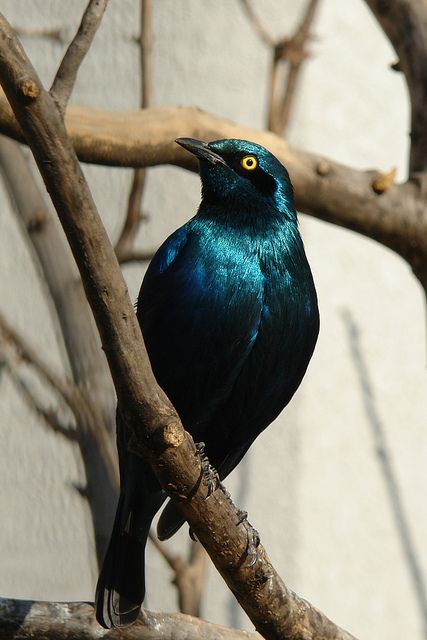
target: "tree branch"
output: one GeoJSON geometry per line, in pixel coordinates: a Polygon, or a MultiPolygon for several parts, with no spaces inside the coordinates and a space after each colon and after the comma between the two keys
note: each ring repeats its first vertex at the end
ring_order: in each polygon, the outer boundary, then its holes
{"type": "Polygon", "coordinates": [[[65,54],[59,67],[51,87],[50,93],[57,103],[61,111],[64,112],[72,92],[77,75],[78,70],[90,46],[101,21],[102,17],[107,5],[108,0],[90,0],[84,13],[78,30],[76,35],[70,44],[65,54]]]}
{"type": "Polygon", "coordinates": [[[247,562],[248,522],[242,522],[239,513],[221,488],[208,497],[208,489],[201,480],[201,465],[190,436],[186,434],[173,407],[154,379],[137,320],[113,250],[100,220],[64,125],[59,109],[43,87],[9,24],[0,15],[0,80],[35,158],[73,251],[98,328],[116,388],[120,410],[133,435],[131,446],[135,452],[143,455],[151,464],[161,484],[178,503],[183,514],[206,549],[229,586],[258,629],[266,638],[275,639],[286,637],[300,640],[333,638],[350,640],[351,636],[337,627],[322,614],[288,589],[274,570],[262,546],[258,547],[257,560],[251,567],[247,562]]]}
{"type": "Polygon", "coordinates": [[[179,610],[183,613],[199,617],[201,600],[206,579],[207,569],[207,555],[202,545],[197,541],[191,542],[190,553],[188,560],[181,555],[170,553],[165,543],[159,541],[156,535],[150,532],[149,537],[150,541],[175,574],[173,581],[177,588],[178,592],[178,598],[179,610]]]}
{"type": "Polygon", "coordinates": [[[115,394],[98,334],[72,255],[51,209],[47,205],[34,178],[28,162],[18,144],[0,135],[0,167],[13,204],[12,209],[21,227],[23,237],[30,246],[32,256],[42,276],[41,280],[45,287],[45,297],[54,322],[59,325],[57,334],[63,338],[64,345],[60,344],[64,368],[71,371],[74,386],[86,401],[79,404],[80,412],[74,407],[79,445],[84,466],[87,485],[86,494],[93,522],[93,528],[98,561],[102,561],[109,540],[117,495],[118,475],[117,457],[113,449],[111,435],[115,430],[115,394]]]}
{"type": "MultiPolygon", "coordinates": [[[[318,218],[361,233],[391,248],[407,260],[427,289],[427,214],[422,182],[415,180],[399,185],[395,185],[379,196],[372,185],[378,174],[377,170],[359,171],[318,155],[294,148],[280,137],[270,132],[247,128],[193,107],[155,107],[140,112],[118,113],[71,106],[66,120],[69,133],[79,158],[85,162],[115,166],[153,166],[171,164],[195,171],[198,163],[172,142],[176,137],[184,136],[210,140],[218,138],[241,138],[251,140],[267,147],[288,169],[293,182],[298,210],[318,218]],[[422,274],[424,267],[426,278],[423,283],[422,274]]],[[[9,109],[0,99],[0,130],[22,141],[22,134],[9,109]]]]}
{"type": "Polygon", "coordinates": [[[48,38],[57,42],[62,43],[65,38],[65,28],[63,27],[50,28],[42,27],[34,27],[14,26],[15,30],[18,36],[25,38],[48,38]]]}
{"type": "Polygon", "coordinates": [[[273,37],[271,36],[258,17],[251,4],[250,0],[240,0],[243,7],[249,20],[261,39],[267,46],[271,48],[275,47],[276,43],[273,37]]]}
{"type": "Polygon", "coordinates": [[[318,0],[309,0],[302,20],[294,35],[275,40],[267,31],[256,14],[249,0],[241,0],[242,5],[251,23],[264,43],[269,47],[271,54],[271,64],[269,82],[269,93],[267,123],[267,129],[282,136],[288,124],[291,111],[296,95],[296,91],[303,62],[309,55],[305,48],[306,41],[310,38],[310,30],[318,4],[318,0]],[[283,81],[283,68],[285,62],[290,63],[284,90],[279,86],[283,81]]]}
{"type": "Polygon", "coordinates": [[[210,623],[188,615],[155,613],[144,610],[144,617],[128,628],[105,630],[96,625],[92,604],[80,602],[62,603],[53,603],[0,598],[0,640],[9,640],[13,637],[22,640],[32,640],[36,637],[40,640],[98,640],[102,638],[110,640],[201,640],[262,640],[258,633],[251,633],[210,623]]]}
{"type": "MultiPolygon", "coordinates": [[[[156,250],[140,251],[130,249],[129,251],[123,251],[119,253],[118,258],[119,264],[123,265],[136,262],[146,262],[152,259],[156,250]]],[[[117,255],[117,249],[116,252],[117,255]]]]}
{"type": "Polygon", "coordinates": [[[19,359],[33,367],[36,371],[62,399],[68,406],[73,411],[79,400],[75,398],[74,387],[63,380],[54,372],[50,368],[38,355],[26,341],[26,340],[15,331],[6,320],[2,314],[0,314],[0,335],[5,343],[12,347],[15,351],[19,359]]]}
{"type": "Polygon", "coordinates": [[[309,0],[302,20],[294,35],[284,43],[282,57],[289,62],[289,69],[283,96],[277,109],[278,113],[279,133],[283,134],[288,125],[300,78],[302,66],[309,54],[305,46],[311,35],[310,31],[318,5],[318,0],[309,0]]]}
{"type": "MultiPolygon", "coordinates": [[[[128,258],[135,255],[133,248],[135,239],[141,222],[143,220],[142,201],[146,180],[146,170],[140,168],[133,171],[133,179],[128,201],[128,208],[124,224],[118,241],[115,247],[116,254],[120,263],[134,261],[136,257],[128,258]]],[[[140,103],[142,110],[151,104],[153,91],[152,78],[152,0],[141,0],[140,7],[140,35],[138,40],[139,44],[141,76],[141,94],[140,103]]]]}
{"type": "Polygon", "coordinates": [[[418,0],[393,0],[393,2],[384,2],[384,0],[366,0],[366,1],[399,56],[399,70],[404,72],[410,96],[411,108],[411,128],[410,173],[425,172],[427,168],[427,78],[426,74],[427,62],[427,6],[425,2],[418,0]]]}
{"type": "Polygon", "coordinates": [[[75,417],[78,424],[83,424],[93,432],[95,441],[108,466],[113,481],[117,487],[119,482],[117,459],[110,439],[105,429],[99,427],[99,422],[96,416],[93,416],[94,410],[84,391],[75,386],[64,381],[56,374],[50,368],[38,355],[26,341],[7,322],[0,313],[0,332],[4,341],[9,343],[16,351],[21,359],[32,366],[41,377],[45,380],[67,405],[75,417]]]}

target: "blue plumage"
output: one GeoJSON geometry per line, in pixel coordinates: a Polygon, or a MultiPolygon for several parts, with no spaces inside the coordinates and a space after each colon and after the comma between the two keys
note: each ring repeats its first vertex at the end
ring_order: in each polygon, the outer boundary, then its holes
{"type": "MultiPolygon", "coordinates": [[[[189,139],[178,139],[178,143],[199,157],[202,186],[202,201],[196,216],[173,234],[160,248],[149,266],[140,291],[137,313],[155,376],[174,404],[186,428],[197,442],[203,441],[211,464],[218,469],[221,478],[225,478],[240,460],[254,440],[277,416],[289,401],[302,380],[317,340],[319,321],[315,288],[298,229],[291,184],[287,171],[274,156],[261,146],[243,140],[221,140],[207,144],[189,139]]],[[[148,465],[128,452],[126,428],[118,421],[122,489],[116,522],[97,590],[97,618],[105,626],[118,626],[134,621],[144,595],[144,547],[151,520],[165,498],[148,465]]],[[[170,502],[161,516],[158,528],[159,537],[168,538],[183,523],[179,511],[170,502]]]]}

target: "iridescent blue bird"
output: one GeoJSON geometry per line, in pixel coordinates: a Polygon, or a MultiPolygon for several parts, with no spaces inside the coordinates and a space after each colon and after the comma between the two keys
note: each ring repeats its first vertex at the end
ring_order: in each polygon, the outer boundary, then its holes
{"type": "MultiPolygon", "coordinates": [[[[247,141],[230,139],[206,143],[182,137],[176,141],[199,159],[203,198],[196,215],[169,237],[156,253],[146,273],[139,295],[137,313],[155,376],[175,406],[185,427],[197,442],[204,442],[206,454],[222,480],[234,469],[258,435],[274,420],[290,400],[301,382],[314,349],[319,329],[319,318],[315,286],[299,232],[290,177],[282,165],[266,148],[247,141]]],[[[118,420],[118,438],[121,478],[121,492],[113,532],[97,587],[97,619],[104,627],[120,626],[133,622],[137,616],[145,594],[144,561],[145,545],[152,519],[166,498],[148,464],[127,450],[128,432],[122,421],[118,420]]],[[[166,540],[184,521],[171,501],[166,507],[159,521],[158,536],[166,540]]]]}

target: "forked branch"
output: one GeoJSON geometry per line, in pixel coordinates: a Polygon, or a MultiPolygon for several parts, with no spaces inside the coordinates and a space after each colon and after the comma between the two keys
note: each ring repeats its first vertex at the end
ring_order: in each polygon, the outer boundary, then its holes
{"type": "Polygon", "coordinates": [[[107,5],[108,0],[90,0],[84,13],[77,33],[68,47],[56,74],[50,91],[62,113],[64,112],[72,92],[79,68],[90,46],[101,21],[102,17],[107,5]]]}
{"type": "Polygon", "coordinates": [[[133,434],[132,449],[150,462],[162,486],[176,499],[180,497],[179,507],[242,606],[264,637],[274,639],[286,637],[299,640],[330,639],[350,640],[350,634],[341,630],[317,610],[287,588],[270,563],[263,547],[259,545],[257,559],[252,567],[245,562],[248,542],[248,522],[242,522],[239,513],[223,490],[216,490],[207,501],[208,488],[200,481],[201,466],[191,439],[185,432],[173,407],[154,379],[137,320],[113,250],[100,220],[64,125],[61,113],[50,95],[46,92],[7,21],[0,15],[0,80],[34,156],[57,211],[80,271],[88,299],[95,317],[115,385],[121,412],[133,434]]]}

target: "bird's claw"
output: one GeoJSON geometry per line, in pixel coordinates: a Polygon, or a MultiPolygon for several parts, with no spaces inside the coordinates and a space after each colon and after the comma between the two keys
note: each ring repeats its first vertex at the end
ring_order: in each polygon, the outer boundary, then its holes
{"type": "Polygon", "coordinates": [[[245,521],[247,521],[248,512],[243,510],[238,510],[238,518],[237,527],[245,521]]]}
{"type": "Polygon", "coordinates": [[[260,536],[257,530],[251,525],[247,519],[247,512],[239,510],[238,513],[239,519],[237,525],[244,524],[247,532],[247,544],[245,552],[246,558],[250,558],[248,562],[245,566],[247,568],[252,568],[256,564],[258,560],[258,556],[257,549],[260,543],[260,536]]]}
{"type": "Polygon", "coordinates": [[[204,485],[208,488],[206,499],[216,491],[221,485],[219,477],[217,472],[215,468],[211,466],[208,458],[205,452],[205,444],[201,442],[196,444],[196,454],[200,458],[202,470],[202,478],[204,485]]]}
{"type": "Polygon", "coordinates": [[[246,551],[246,555],[249,560],[250,561],[246,564],[246,568],[254,567],[258,560],[258,556],[257,549],[260,543],[260,537],[258,531],[256,530],[248,523],[249,527],[248,532],[248,541],[246,551]]]}

